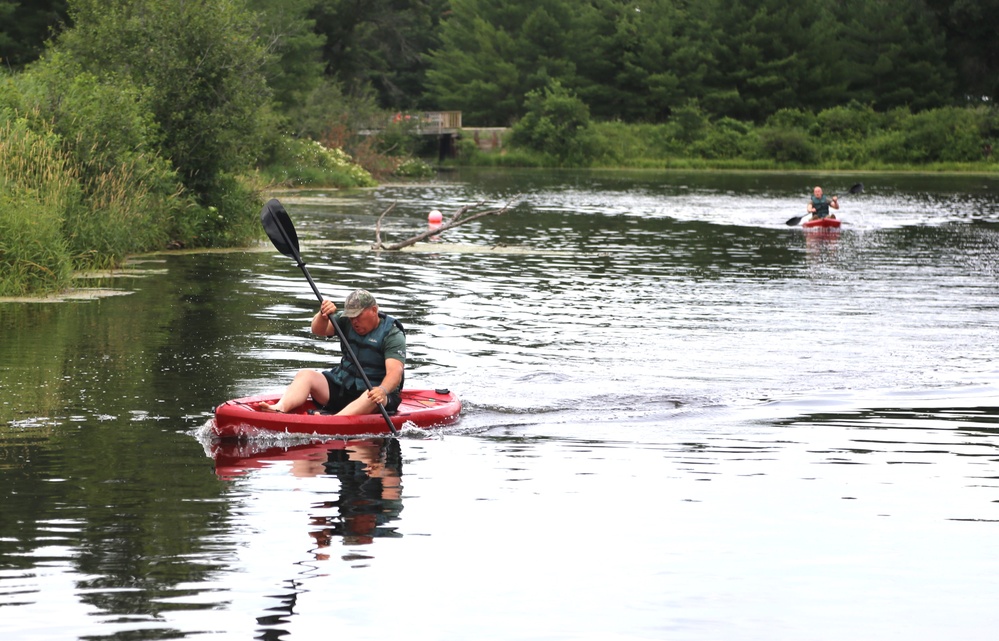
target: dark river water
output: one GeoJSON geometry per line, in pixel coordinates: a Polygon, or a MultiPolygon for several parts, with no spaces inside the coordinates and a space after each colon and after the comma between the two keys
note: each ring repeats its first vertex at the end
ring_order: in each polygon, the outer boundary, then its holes
{"type": "Polygon", "coordinates": [[[999,178],[984,176],[462,171],[429,183],[347,193],[279,193],[302,239],[302,255],[322,292],[339,303],[354,287],[368,288],[409,330],[408,387],[449,387],[465,402],[460,422],[442,430],[354,440],[260,439],[236,445],[213,443],[205,434],[214,406],[229,398],[282,388],[300,367],[324,367],[338,358],[337,344],[308,334],[317,300],[297,266],[267,244],[244,251],[144,256],[113,277],[80,282],[117,295],[50,302],[0,302],[0,638],[24,640],[252,639],[563,640],[649,639],[690,640],[994,639],[999,620],[999,178]],[[473,205],[510,210],[460,226],[412,251],[372,253],[377,218],[387,241],[401,240],[426,228],[427,212],[473,205]],[[842,196],[840,230],[817,232],[783,224],[801,213],[814,183],[842,196]]]}

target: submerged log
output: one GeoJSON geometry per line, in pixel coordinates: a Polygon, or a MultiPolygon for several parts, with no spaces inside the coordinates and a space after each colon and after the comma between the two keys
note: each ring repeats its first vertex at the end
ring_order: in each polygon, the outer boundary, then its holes
{"type": "Polygon", "coordinates": [[[500,215],[506,212],[512,207],[509,203],[501,208],[474,212],[472,211],[480,207],[485,203],[480,202],[473,205],[467,205],[460,208],[453,213],[449,219],[434,227],[400,242],[386,245],[381,241],[381,224],[384,217],[394,209],[396,202],[389,206],[377,219],[375,233],[375,241],[371,248],[378,251],[394,251],[410,246],[434,236],[438,236],[450,229],[486,216],[500,215]]]}

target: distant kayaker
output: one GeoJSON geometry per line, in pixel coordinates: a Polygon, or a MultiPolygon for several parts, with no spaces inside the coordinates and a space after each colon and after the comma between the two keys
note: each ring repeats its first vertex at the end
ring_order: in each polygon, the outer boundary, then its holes
{"type": "Polygon", "coordinates": [[[838,197],[834,195],[830,200],[823,195],[823,191],[820,186],[816,186],[813,191],[813,195],[810,200],[807,206],[808,213],[812,214],[811,220],[824,218],[828,217],[832,219],[837,217],[829,212],[830,207],[839,210],[838,197]]]}
{"type": "Polygon", "coordinates": [[[288,412],[302,405],[310,397],[327,412],[339,415],[358,415],[374,413],[380,403],[390,413],[397,409],[401,401],[406,355],[406,338],[402,325],[392,317],[380,312],[374,296],[365,290],[357,289],[346,298],[344,310],[340,313],[332,301],[325,299],[311,323],[311,331],[318,336],[332,336],[337,334],[329,319],[336,321],[373,387],[367,391],[364,380],[345,351],[339,365],[322,372],[312,369],[300,369],[279,400],[275,404],[259,403],[257,407],[261,411],[288,412]]]}

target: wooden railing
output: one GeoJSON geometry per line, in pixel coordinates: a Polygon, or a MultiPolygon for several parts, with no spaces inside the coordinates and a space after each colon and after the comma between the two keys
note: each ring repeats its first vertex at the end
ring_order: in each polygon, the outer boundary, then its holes
{"type": "Polygon", "coordinates": [[[393,122],[397,123],[405,120],[411,120],[415,117],[417,120],[417,127],[423,133],[437,133],[448,132],[452,133],[456,132],[462,128],[461,111],[434,111],[432,112],[423,112],[417,115],[411,114],[397,113],[393,118],[393,122]]]}

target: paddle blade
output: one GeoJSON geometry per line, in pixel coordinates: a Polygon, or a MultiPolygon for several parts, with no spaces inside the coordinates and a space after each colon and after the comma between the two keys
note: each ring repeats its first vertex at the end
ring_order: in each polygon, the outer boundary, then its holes
{"type": "Polygon", "coordinates": [[[284,255],[299,260],[299,242],[294,226],[288,214],[281,203],[276,199],[272,199],[266,203],[261,212],[261,222],[265,231],[273,244],[284,255]]]}
{"type": "Polygon", "coordinates": [[[786,220],[786,225],[790,226],[794,226],[798,225],[804,216],[799,216],[791,218],[787,222],[786,220]]]}

